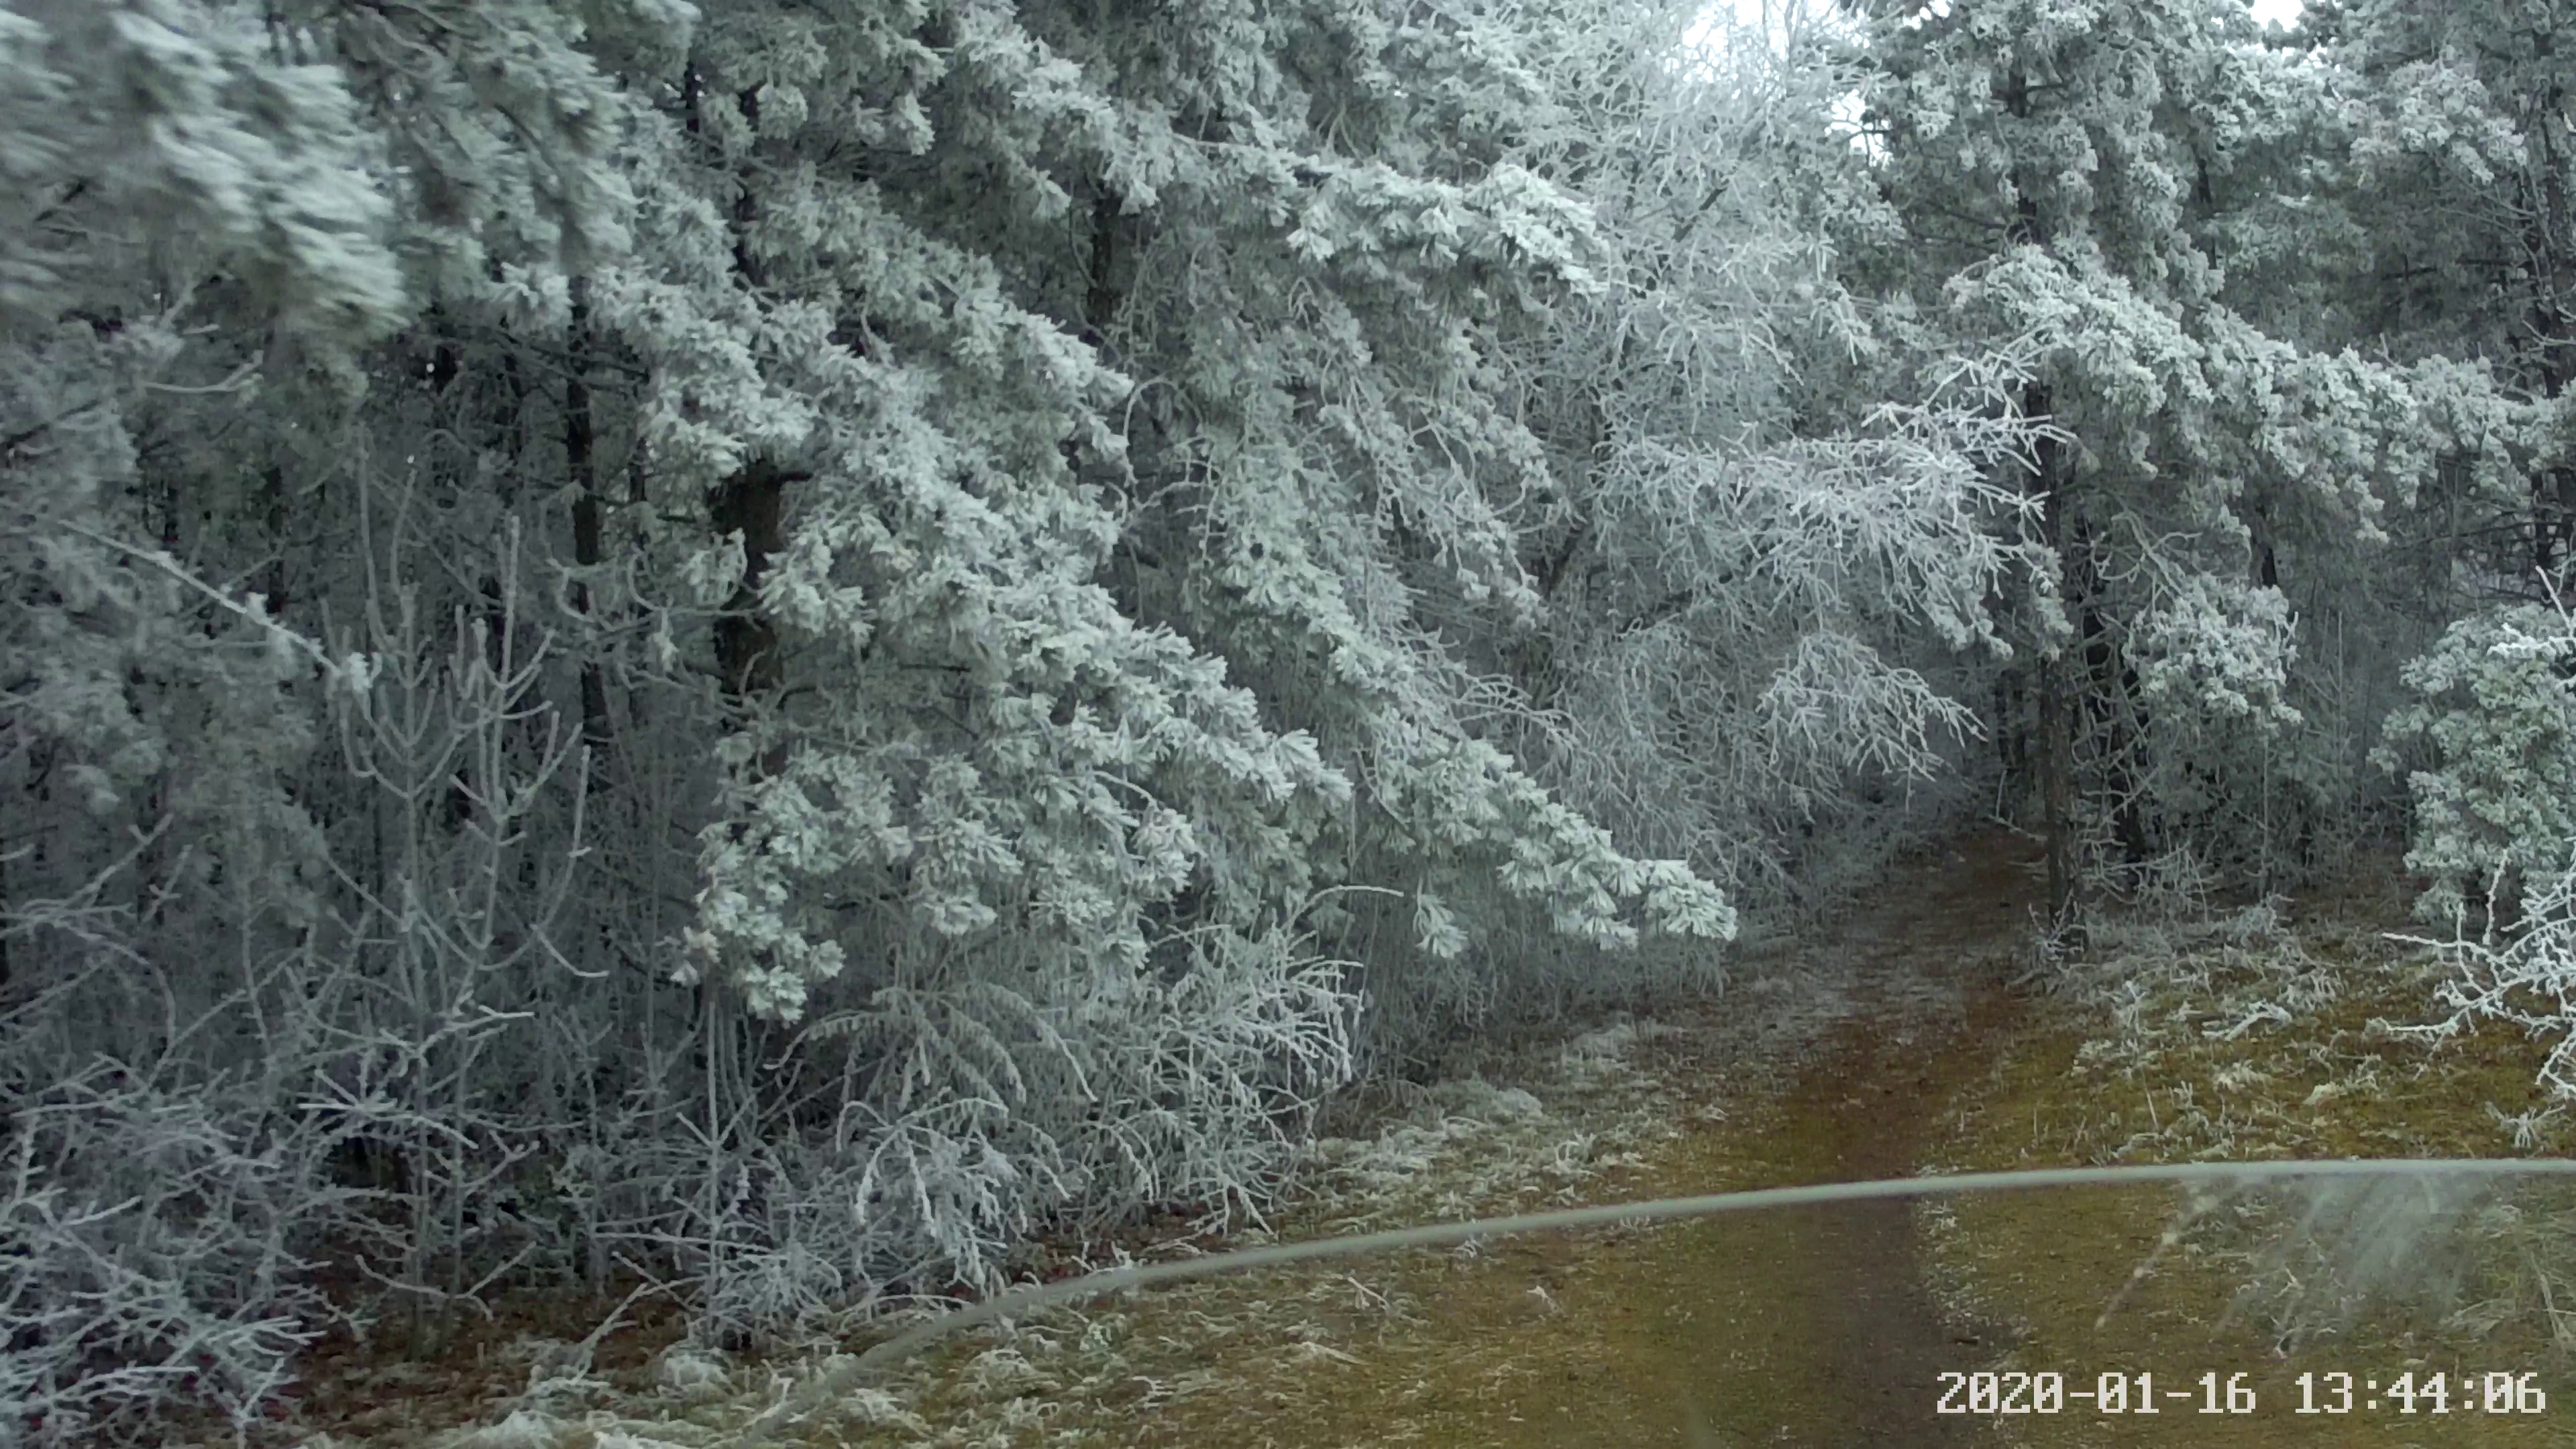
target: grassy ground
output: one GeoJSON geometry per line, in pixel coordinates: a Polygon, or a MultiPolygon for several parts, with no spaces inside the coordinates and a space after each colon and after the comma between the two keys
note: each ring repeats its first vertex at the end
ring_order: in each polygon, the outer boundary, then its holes
{"type": "MultiPolygon", "coordinates": [[[[2576,1385],[2555,1329],[2576,1297],[2539,1266],[2576,1261],[2576,1217],[2549,1201],[2425,1203],[2395,1195],[2198,1202],[2145,1190],[1991,1195],[1933,1207],[1769,1213],[1663,1228],[1522,1239],[1186,1284],[955,1341],[786,1436],[813,1446],[1518,1446],[2576,1444],[2576,1385]],[[1943,1373],[2056,1373],[2080,1393],[2111,1372],[2190,1395],[2155,1414],[1936,1415],[1943,1373]],[[2546,1415],[2400,1414],[2388,1391],[2400,1374],[2469,1376],[2531,1372],[2554,1406],[2546,1415]],[[2202,1374],[2255,1395],[2250,1413],[2197,1415],[2202,1374]],[[2329,1407],[2350,1374],[2355,1413],[2298,1415],[2300,1374],[2329,1407]]],[[[2549,1150],[2556,1121],[2533,1087],[2536,1044],[2490,1031],[2433,1051],[2380,1025],[2419,1019],[2431,997],[2427,960],[2384,939],[2405,922],[2394,871],[2363,872],[2364,888],[2307,903],[2292,926],[2260,911],[2216,923],[2115,926],[2082,965],[2012,992],[2003,983],[2027,965],[2028,850],[1998,835],[1916,863],[1835,937],[1744,967],[1726,999],[1494,1054],[1478,1076],[1383,1101],[1362,1130],[1321,1147],[1274,1235],[1286,1240],[1556,1206],[1933,1171],[2226,1157],[2501,1155],[2549,1150]]],[[[627,1357],[618,1373],[542,1381],[525,1343],[490,1350],[515,1383],[479,1396],[461,1433],[451,1381],[385,1384],[366,1424],[339,1426],[342,1442],[482,1449],[712,1449],[812,1362],[627,1357]]]]}
{"type": "MultiPolygon", "coordinates": [[[[2010,1444],[2545,1445],[2576,1443],[2576,1385],[2558,1331],[2552,1262],[2566,1263],[2567,1195],[2529,1188],[2509,1202],[2380,1192],[2182,1203],[2167,1194],[2091,1192],[1983,1196],[1925,1216],[1945,1297],[2012,1326],[2002,1371],[2062,1372],[2071,1388],[2096,1389],[2101,1373],[2152,1374],[2159,1389],[2187,1392],[2160,1415],[2024,1414],[1998,1421],[2010,1444]],[[2484,1413],[2485,1374],[2530,1374],[2554,1405],[2548,1414],[2484,1413]],[[2216,1373],[2222,1388],[2240,1373],[2253,1411],[2203,1415],[2203,1375],[2216,1373]],[[2393,1391],[2402,1374],[2423,1387],[2438,1372],[2453,1392],[2448,1415],[2420,1396],[2411,1415],[2393,1391]],[[2463,1411],[2462,1375],[2481,1390],[2481,1403],[2463,1411]],[[2353,1411],[2333,1414],[2346,1381],[2353,1411]]],[[[2548,1150],[2554,1116],[2533,1083],[2543,1051],[2517,1034],[2491,1027],[2435,1049],[2387,1028],[2424,1019],[2437,966],[2381,934],[2406,928],[2395,889],[2314,901],[2306,929],[2157,931],[2135,925],[2112,936],[1996,1053],[1983,1078],[1951,1104],[1938,1167],[1986,1168],[2225,1158],[2501,1156],[2548,1150]]]]}

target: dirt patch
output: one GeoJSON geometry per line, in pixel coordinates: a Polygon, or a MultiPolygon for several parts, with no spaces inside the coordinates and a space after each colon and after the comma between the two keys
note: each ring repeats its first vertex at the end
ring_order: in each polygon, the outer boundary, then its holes
{"type": "MultiPolygon", "coordinates": [[[[1813,1285],[1812,1312],[1817,1316],[1819,1398],[1847,1411],[1873,1443],[1895,1449],[1941,1449],[1990,1442],[1979,1423],[1935,1412],[1940,1373],[1978,1368],[1994,1356],[2003,1335],[1995,1325],[1950,1322],[1927,1285],[1914,1204],[1878,1200],[1795,1212],[1797,1258],[1813,1285]]],[[[2019,1013],[2009,997],[1990,989],[1979,993],[1965,1027],[1927,1042],[1921,1032],[1891,1031],[1884,1021],[1854,1022],[1837,1031],[1839,1049],[1823,1070],[1809,1074],[1793,1095],[1786,1129],[1831,1158],[1832,1172],[1818,1181],[1899,1178],[1917,1170],[1947,1092],[1973,1067],[1981,1044],[2019,1013]]]]}
{"type": "MultiPolygon", "coordinates": [[[[1899,1202],[1727,1217],[1634,1232],[1532,1237],[1365,1267],[1351,1282],[1398,1306],[1388,1321],[1268,1364],[1226,1354],[1212,1388],[1153,1407],[1138,1442],[1156,1445],[1604,1446],[1885,1445],[1898,1449],[1968,1449],[1994,1442],[1984,1423],[1935,1413],[1941,1372],[1988,1367],[2008,1347],[1994,1326],[1954,1317],[1926,1283],[1915,1209],[1899,1202]]],[[[1913,863],[1891,881],[1879,909],[1777,964],[1771,987],[1830,1004],[1835,1023],[1749,1063],[1719,1048],[1727,1002],[1698,1024],[1678,1018],[1640,1054],[1676,1132],[1629,1167],[1590,1184],[1587,1199],[1611,1202],[1754,1187],[1908,1176],[1932,1156],[1956,1095],[1983,1081],[1994,1041],[2016,1029],[2024,1007],[2004,989],[2029,899],[2026,845],[1998,832],[1913,863]]]]}
{"type": "MultiPolygon", "coordinates": [[[[1859,954],[1857,1010],[1829,1034],[1776,1104],[1757,1141],[1713,1139],[1702,1150],[1745,1152],[1761,1163],[1766,1180],[1783,1184],[1869,1180],[1912,1175],[1927,1161],[1955,1095],[1982,1079],[1990,1052],[2019,1026],[2025,1006],[2003,987],[2030,898],[2032,853],[2023,841],[1999,832],[1967,840],[1899,876],[1879,910],[1853,923],[1839,949],[1859,954]]],[[[1787,1421],[1771,1429],[1770,1442],[1868,1443],[1903,1449],[1946,1449],[1992,1442],[1982,1423],[1936,1412],[1942,1373],[1984,1367],[2004,1349],[2000,1328],[1946,1311],[1927,1283],[1915,1205],[1887,1200],[1769,1215],[1780,1253],[1758,1269],[1785,1311],[1805,1318],[1806,1383],[1779,1410],[1803,1410],[1806,1426],[1787,1421]]],[[[1750,1439],[1762,1426],[1741,1423],[1735,1433],[1750,1439]]],[[[1743,1234],[1750,1224],[1709,1229],[1743,1234]]]]}
{"type": "MultiPolygon", "coordinates": [[[[1859,924],[1853,944],[1875,948],[1865,979],[1898,1000],[1878,1002],[1834,1031],[1825,1060],[1804,1073],[1789,1096],[1786,1132],[1830,1162],[1830,1172],[1791,1180],[1869,1180],[1910,1175],[1924,1165],[1950,1099],[1980,1076],[1993,1043],[2008,1036],[2025,1013],[2004,985],[2015,932],[2028,911],[2035,856],[2026,843],[2000,831],[1967,839],[1898,882],[1888,904],[1859,924]]],[[[1932,1295],[1918,1251],[1921,1239],[1914,1204],[1885,1200],[1798,1213],[1817,1296],[1823,1397],[1863,1418],[1874,1443],[1939,1449],[1985,1442],[1980,1425],[1935,1412],[1940,1373],[1976,1368],[1999,1351],[1995,1324],[1953,1322],[1932,1295]]]]}

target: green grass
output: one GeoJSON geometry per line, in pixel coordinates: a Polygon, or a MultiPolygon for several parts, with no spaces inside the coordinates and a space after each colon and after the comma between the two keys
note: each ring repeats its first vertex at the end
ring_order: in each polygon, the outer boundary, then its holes
{"type": "MultiPolygon", "coordinates": [[[[1962,1199],[1930,1223],[1949,1296],[2016,1326],[2008,1368],[2059,1371],[2086,1387],[2103,1371],[2152,1372],[2169,1386],[2242,1372],[2262,1408],[2249,1417],[2057,1415],[2014,1418],[2009,1440],[2036,1446],[2095,1444],[2361,1445],[2424,1442],[2494,1446],[2565,1444],[2576,1388],[2555,1305],[2573,1304],[2560,1275],[2575,1273],[2566,1190],[2527,1186],[2509,1202],[2423,1202],[2394,1193],[2178,1203],[2171,1195],[2098,1191],[1962,1199]],[[2298,1375],[2348,1373],[2363,1381],[2439,1371],[2533,1371],[2565,1404],[2549,1416],[2407,1418],[2386,1404],[2378,1414],[2299,1416],[2298,1375]]],[[[2386,942],[2387,903],[2348,900],[2315,930],[2250,939],[2151,943],[2143,931],[2074,972],[2065,997],[2041,1004],[1952,1108],[1942,1167],[1987,1168],[2223,1158],[2499,1156],[2547,1148],[2548,1104],[2534,1082],[2546,1045],[2491,1025],[2435,1049],[2387,1030],[2425,1016],[2436,968],[2423,953],[2386,942]],[[2514,1117],[2542,1125],[2515,1145],[2514,1117]]]]}

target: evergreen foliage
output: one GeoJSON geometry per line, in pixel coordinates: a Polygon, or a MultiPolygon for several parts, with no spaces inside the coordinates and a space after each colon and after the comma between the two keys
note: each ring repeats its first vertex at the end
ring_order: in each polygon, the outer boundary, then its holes
{"type": "Polygon", "coordinates": [[[2017,407],[2058,429],[2024,473],[2031,541],[2048,555],[2004,608],[2022,657],[2003,673],[1997,703],[2051,837],[2055,911],[2070,916],[2084,883],[2119,890],[2203,872],[2276,883],[2299,878],[2370,802],[2356,775],[2401,659],[2428,636],[2387,598],[2390,509],[2410,509],[2443,460],[2487,435],[2503,404],[2491,373],[2471,358],[2371,350],[2322,299],[2340,299],[2352,238],[2356,106],[2345,80],[2304,49],[2268,48],[2235,6],[1985,3],[1875,14],[1871,123],[1886,140],[1886,190],[1906,221],[1902,251],[1875,264],[1910,295],[1937,345],[2032,348],[2037,356],[2017,407]]]}
{"type": "Polygon", "coordinates": [[[2267,48],[2234,3],[1889,3],[1714,40],[1695,6],[1572,0],[756,0],[702,8],[675,0],[16,0],[0,10],[0,1196],[0,1438],[146,1437],[183,1405],[251,1420],[334,1324],[434,1346],[505,1285],[670,1286],[708,1338],[774,1335],[825,1312],[1004,1282],[1032,1233],[1180,1207],[1213,1224],[1261,1212],[1323,1100],[1361,1075],[1419,1069],[1465,1034],[1620,994],[1714,987],[1738,926],[1827,909],[1902,841],[1993,803],[2058,843],[2059,905],[2207,870],[2272,885],[2383,817],[2390,799],[2361,764],[2402,688],[2383,760],[2414,773],[2416,864],[2445,878],[2558,865],[2571,813],[2555,626],[2532,602],[2565,581],[2564,197],[2554,51],[2518,9],[2500,51],[2416,0],[2321,5],[2299,43],[2267,48]]]}

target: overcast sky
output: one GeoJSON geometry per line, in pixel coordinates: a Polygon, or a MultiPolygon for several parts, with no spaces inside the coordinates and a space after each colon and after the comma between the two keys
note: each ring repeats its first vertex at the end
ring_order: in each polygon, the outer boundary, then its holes
{"type": "MultiPolygon", "coordinates": [[[[1714,26],[1720,25],[1730,11],[1742,25],[1758,33],[1771,33],[1777,45],[1779,28],[1784,22],[1795,29],[1812,22],[1801,18],[1824,14],[1831,0],[1721,0],[1703,13],[1709,18],[1684,36],[1687,44],[1705,44],[1714,26]]],[[[2251,11],[2257,22],[2294,25],[2303,8],[2302,0],[2252,0],[2251,11]]]]}

